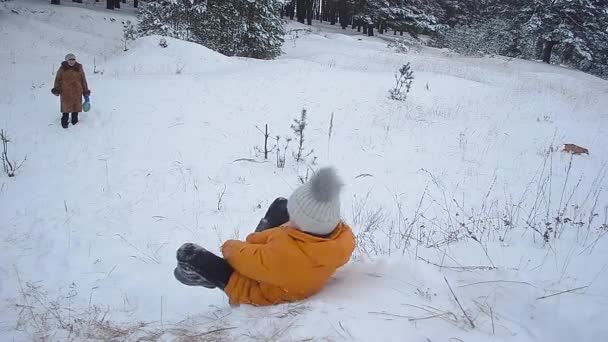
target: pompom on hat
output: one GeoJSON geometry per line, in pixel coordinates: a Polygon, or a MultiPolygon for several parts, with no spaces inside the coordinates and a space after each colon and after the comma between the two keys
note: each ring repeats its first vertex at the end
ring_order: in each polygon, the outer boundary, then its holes
{"type": "Polygon", "coordinates": [[[289,198],[287,204],[287,208],[291,222],[300,230],[315,235],[323,236],[331,233],[337,226],[341,220],[340,215],[340,201],[339,197],[341,189],[343,185],[335,171],[332,167],[321,168],[307,183],[302,185],[293,192],[289,198]]]}

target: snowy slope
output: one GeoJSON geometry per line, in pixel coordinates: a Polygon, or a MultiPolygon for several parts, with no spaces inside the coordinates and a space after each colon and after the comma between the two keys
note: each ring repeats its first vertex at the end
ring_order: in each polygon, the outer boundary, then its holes
{"type": "MultiPolygon", "coordinates": [[[[123,51],[121,20],[133,20],[131,8],[111,13],[98,4],[57,6],[34,0],[22,0],[0,4],[0,94],[0,126],[10,135],[9,157],[26,161],[13,179],[0,175],[0,340],[29,341],[47,333],[51,340],[86,340],[99,335],[101,340],[134,340],[144,335],[166,341],[211,331],[198,339],[220,340],[487,341],[598,341],[608,339],[608,267],[607,212],[606,177],[608,121],[608,82],[579,72],[538,63],[500,58],[465,58],[431,48],[406,55],[391,52],[383,39],[321,31],[286,40],[283,57],[271,62],[226,57],[200,46],[167,38],[168,48],[158,46],[159,37],[140,38],[123,51]],[[290,125],[304,107],[309,112],[305,149],[313,149],[319,165],[336,165],[347,186],[343,194],[343,217],[360,236],[356,258],[336,274],[326,289],[306,302],[263,308],[229,306],[222,292],[185,287],[173,279],[174,251],[182,242],[195,241],[216,252],[223,240],[249,234],[274,197],[288,195],[306,173],[309,165],[295,163],[289,150],[285,169],[276,168],[274,152],[266,163],[257,149],[264,141],[257,128],[268,124],[272,136],[292,136],[290,125]],[[75,52],[88,74],[93,110],[82,115],[80,124],[63,131],[59,124],[58,100],[49,93],[56,69],[67,52],[75,52]],[[416,75],[411,94],[404,104],[386,98],[396,70],[409,61],[416,75]],[[589,147],[590,155],[572,157],[557,150],[564,142],[589,147]],[[542,236],[557,216],[571,220],[545,243],[542,236]]],[[[291,22],[287,28],[303,28],[291,22]]]]}

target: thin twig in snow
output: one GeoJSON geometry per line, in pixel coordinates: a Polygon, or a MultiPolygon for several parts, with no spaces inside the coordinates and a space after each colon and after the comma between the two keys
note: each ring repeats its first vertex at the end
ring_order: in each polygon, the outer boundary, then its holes
{"type": "Polygon", "coordinates": [[[219,212],[222,208],[222,204],[223,198],[226,192],[227,187],[224,183],[224,186],[222,192],[217,194],[218,200],[217,205],[217,209],[219,212]]]}
{"type": "Polygon", "coordinates": [[[115,264],[112,269],[108,272],[105,278],[108,278],[115,269],[116,269],[117,265],[118,264],[115,264]]]}
{"type": "Polygon", "coordinates": [[[260,161],[250,158],[237,158],[239,159],[235,159],[232,163],[243,161],[255,163],[266,163],[266,161],[260,161]]]}

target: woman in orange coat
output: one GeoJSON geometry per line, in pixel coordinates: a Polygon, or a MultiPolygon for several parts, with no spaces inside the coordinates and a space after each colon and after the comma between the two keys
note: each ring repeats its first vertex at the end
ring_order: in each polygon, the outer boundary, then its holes
{"type": "Polygon", "coordinates": [[[305,299],[320,291],[337,269],[348,262],[355,248],[355,238],[350,227],[341,221],[339,194],[342,185],[333,168],[323,168],[314,175],[309,182],[297,188],[288,200],[281,198],[275,200],[262,220],[255,233],[250,234],[245,241],[232,240],[226,241],[222,247],[223,259],[195,244],[188,243],[179,248],[177,252],[178,265],[174,271],[175,278],[186,285],[213,288],[217,287],[225,291],[231,304],[269,305],[305,299]]]}
{"type": "Polygon", "coordinates": [[[60,96],[60,109],[62,113],[61,123],[63,128],[68,128],[68,119],[71,112],[71,121],[73,125],[78,124],[78,114],[83,110],[82,101],[83,96],[86,102],[89,102],[90,91],[87,82],[83,66],[77,62],[75,55],[70,53],[65,58],[57,72],[54,85],[51,91],[55,96],[60,96]]]}

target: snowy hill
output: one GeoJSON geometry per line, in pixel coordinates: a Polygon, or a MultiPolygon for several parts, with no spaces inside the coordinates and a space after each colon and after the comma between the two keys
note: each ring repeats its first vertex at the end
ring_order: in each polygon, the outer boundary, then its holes
{"type": "MultiPolygon", "coordinates": [[[[154,340],[301,341],[602,341],[608,339],[608,202],[607,187],[608,81],[561,67],[499,57],[467,58],[427,47],[405,55],[391,51],[383,39],[320,29],[288,36],[281,57],[273,61],[229,58],[198,45],[167,38],[167,48],[159,47],[160,36],[137,39],[123,52],[122,21],[133,20],[133,9],[111,12],[93,4],[52,6],[43,1],[20,0],[0,4],[0,126],[10,138],[8,157],[25,163],[13,178],[0,174],[0,341],[154,340]],[[276,196],[286,196],[318,165],[335,165],[346,184],[342,199],[343,217],[358,234],[357,256],[337,274],[321,293],[304,302],[264,308],[229,306],[222,292],[183,286],[172,277],[176,248],[186,241],[198,242],[216,253],[224,239],[247,236],[276,196]],[[87,71],[93,109],[75,126],[61,129],[58,99],[49,93],[59,64],[67,52],[74,52],[87,71]],[[281,150],[287,137],[294,137],[290,126],[304,108],[308,111],[305,151],[315,150],[305,163],[296,163],[291,155],[296,142],[290,142],[285,168],[277,168],[275,151],[264,161],[262,128],[267,124],[271,135],[270,148],[279,134],[281,150]],[[396,69],[410,61],[416,79],[406,103],[387,99],[396,69]],[[559,151],[564,142],[587,147],[591,154],[574,156],[559,151]]],[[[291,22],[287,28],[305,28],[291,22]]]]}

